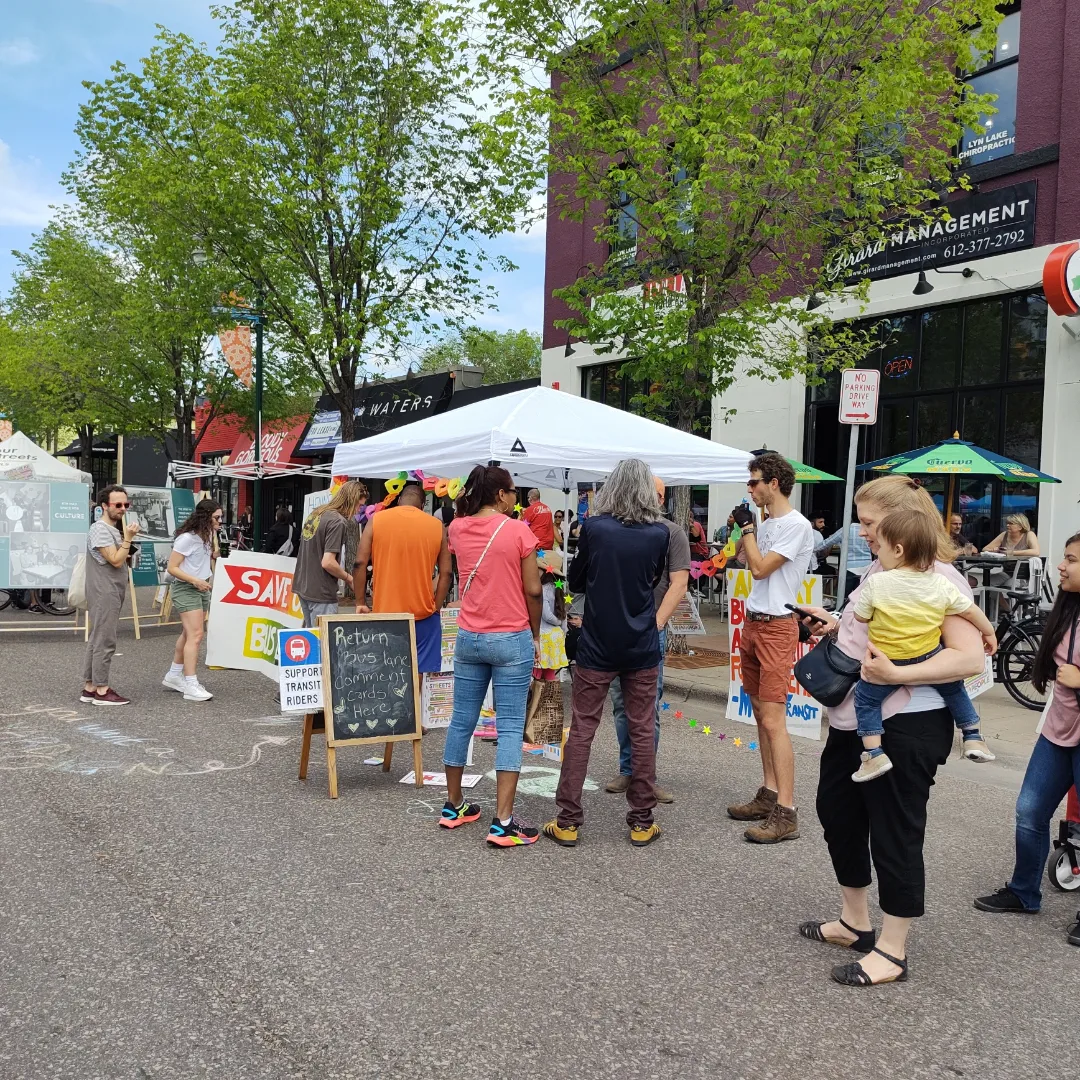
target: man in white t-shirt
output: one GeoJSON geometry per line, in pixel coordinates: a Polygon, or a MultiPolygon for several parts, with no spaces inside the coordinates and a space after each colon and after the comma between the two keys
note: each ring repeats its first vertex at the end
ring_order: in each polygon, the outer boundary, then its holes
{"type": "Polygon", "coordinates": [[[741,671],[744,691],[750,696],[757,728],[764,776],[763,784],[750,802],[727,807],[729,815],[738,820],[762,822],[745,830],[745,839],[757,843],[773,843],[799,837],[797,813],[794,803],[794,755],[786,724],[788,690],[799,636],[797,618],[786,605],[795,605],[814,551],[812,525],[788,501],[796,479],[792,466],[781,455],[767,451],[751,460],[748,490],[756,506],[768,512],[768,517],[759,528],[751,511],[743,504],[732,513],[741,529],[746,565],[753,577],[752,591],[746,602],[746,616],[741,639],[741,671]]]}

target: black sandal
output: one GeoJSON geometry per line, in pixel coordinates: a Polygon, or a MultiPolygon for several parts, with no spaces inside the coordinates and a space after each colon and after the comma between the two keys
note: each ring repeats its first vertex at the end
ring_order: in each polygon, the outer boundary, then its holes
{"type": "Polygon", "coordinates": [[[894,957],[875,947],[871,951],[876,952],[887,960],[901,969],[898,975],[880,980],[876,984],[862,967],[860,962],[833,967],[831,974],[832,979],[844,985],[862,987],[907,981],[908,975],[908,964],[906,960],[894,957]]]}
{"type": "Polygon", "coordinates": [[[856,941],[849,942],[826,938],[821,930],[825,922],[806,922],[800,925],[798,929],[800,935],[809,940],[837,945],[853,949],[863,953],[868,953],[874,948],[876,940],[876,932],[872,929],[865,931],[858,930],[848,924],[842,919],[838,919],[839,924],[852,933],[856,935],[856,941]]]}

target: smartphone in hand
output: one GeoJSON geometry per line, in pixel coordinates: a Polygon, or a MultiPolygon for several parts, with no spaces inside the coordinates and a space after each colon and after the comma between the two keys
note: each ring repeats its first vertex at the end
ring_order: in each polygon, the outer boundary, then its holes
{"type": "Polygon", "coordinates": [[[827,620],[821,618],[804,609],[798,607],[791,604],[784,604],[785,607],[798,615],[802,619],[808,619],[815,623],[827,624],[827,620]]]}

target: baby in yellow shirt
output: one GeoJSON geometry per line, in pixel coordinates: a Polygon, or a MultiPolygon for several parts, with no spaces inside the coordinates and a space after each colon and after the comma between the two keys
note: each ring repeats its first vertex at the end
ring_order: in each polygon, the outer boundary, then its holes
{"type": "MultiPolygon", "coordinates": [[[[903,666],[923,662],[941,650],[941,628],[946,615],[959,615],[978,627],[991,656],[997,648],[995,631],[985,614],[948,579],[932,570],[937,557],[939,537],[932,524],[920,516],[896,512],[889,514],[878,524],[879,560],[885,571],[868,576],[860,587],[853,611],[856,619],[869,625],[869,641],[894,663],[903,666]]],[[[881,747],[883,730],[882,704],[898,686],[872,684],[860,679],[856,687],[855,702],[858,731],[864,747],[860,767],[851,778],[857,783],[871,780],[892,769],[892,762],[881,747]]],[[[965,741],[981,740],[979,719],[961,679],[950,683],[932,685],[945,701],[965,741]]]]}

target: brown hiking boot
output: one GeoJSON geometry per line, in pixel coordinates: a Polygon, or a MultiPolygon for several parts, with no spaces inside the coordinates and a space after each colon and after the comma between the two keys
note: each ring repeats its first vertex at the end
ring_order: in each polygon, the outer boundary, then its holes
{"type": "Polygon", "coordinates": [[[623,793],[627,791],[632,777],[621,774],[606,784],[604,790],[609,793],[623,793]]]}
{"type": "Polygon", "coordinates": [[[727,813],[733,819],[746,821],[767,819],[776,803],[777,799],[777,793],[762,785],[752,800],[744,804],[728,806],[727,813]]]}
{"type": "Polygon", "coordinates": [[[800,838],[796,809],[784,807],[776,803],[767,818],[761,825],[752,826],[745,831],[744,836],[747,841],[762,844],[771,844],[786,840],[800,838]]]}

